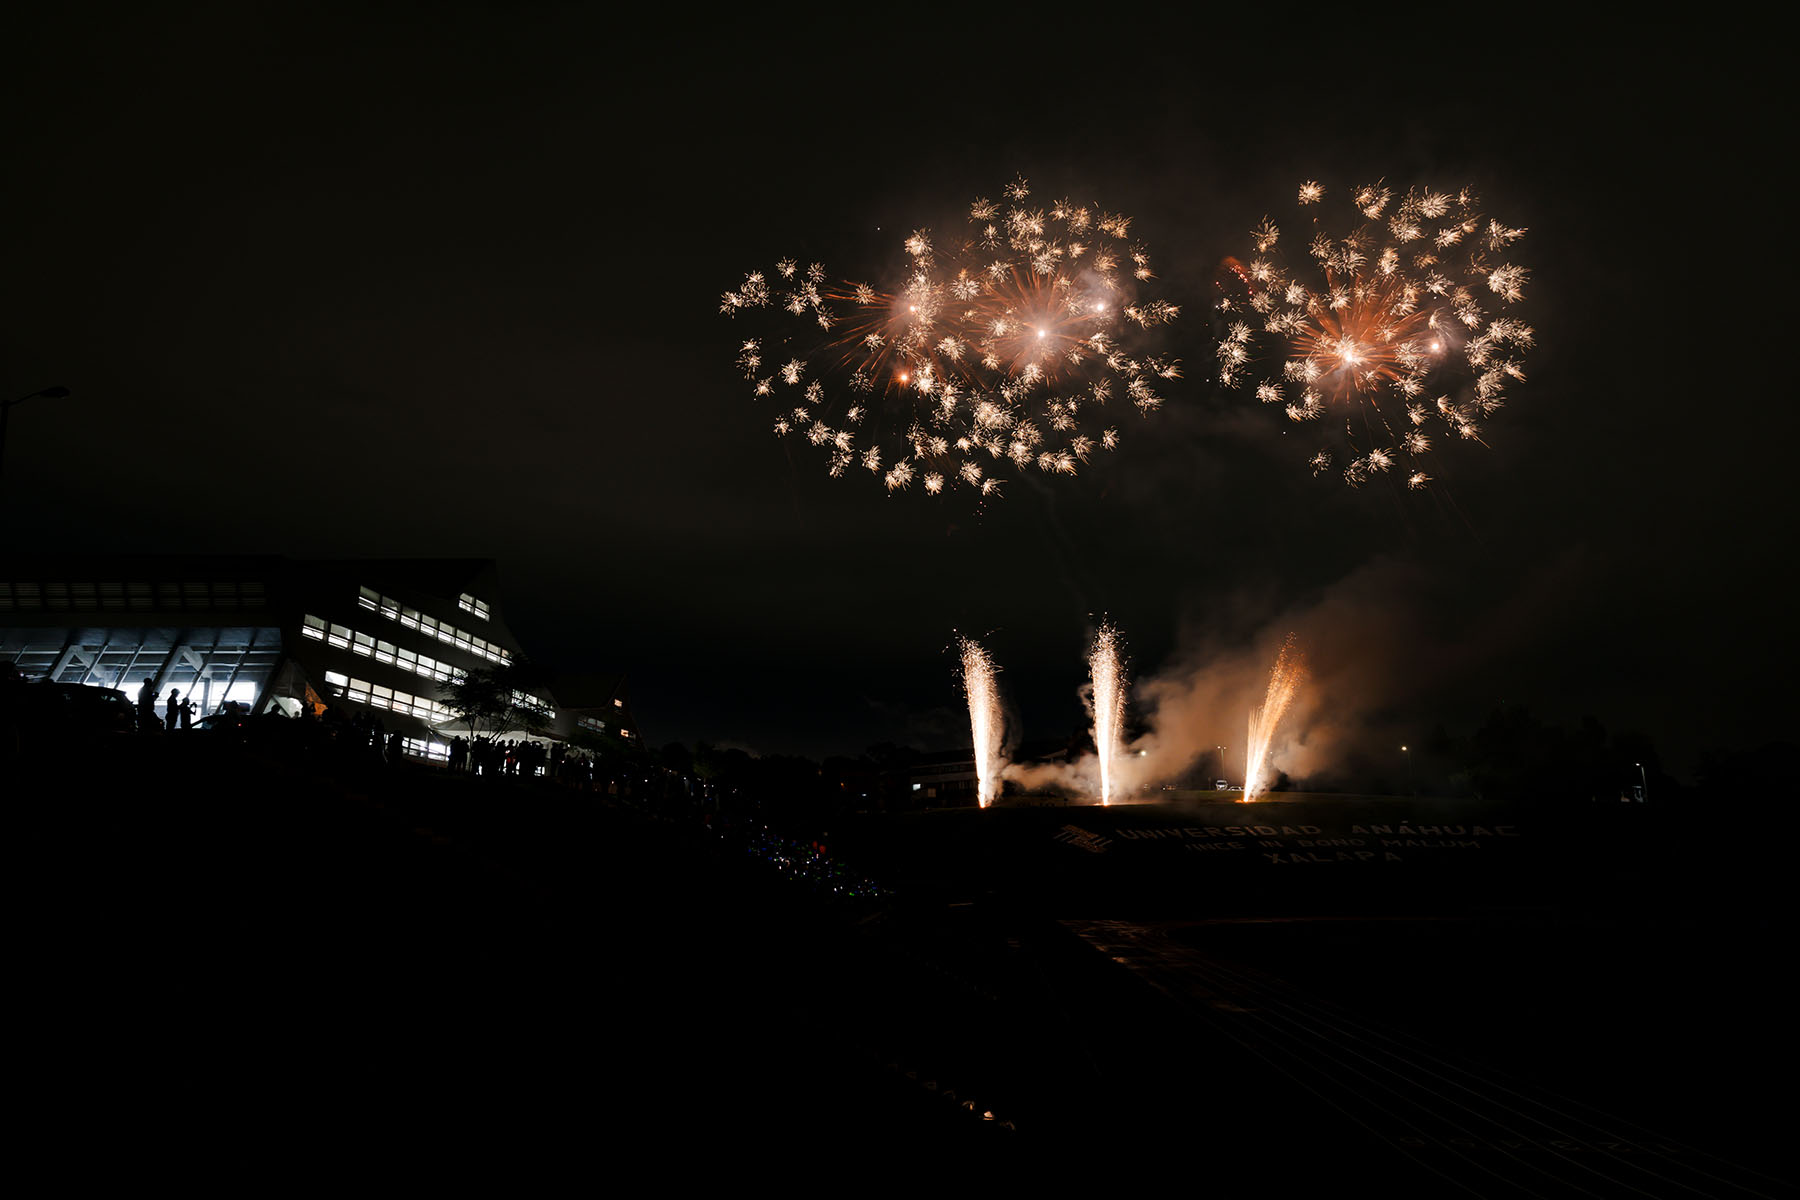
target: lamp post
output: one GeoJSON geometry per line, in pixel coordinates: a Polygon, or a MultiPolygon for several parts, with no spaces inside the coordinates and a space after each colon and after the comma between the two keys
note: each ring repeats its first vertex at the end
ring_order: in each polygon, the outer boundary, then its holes
{"type": "Polygon", "coordinates": [[[1635,764],[1640,771],[1641,788],[1640,789],[1640,802],[1647,802],[1647,775],[1642,763],[1640,762],[1635,764]]]}
{"type": "Polygon", "coordinates": [[[1406,766],[1408,781],[1408,791],[1410,795],[1415,792],[1409,745],[1404,744],[1400,747],[1406,766]]]}
{"type": "Polygon", "coordinates": [[[12,408],[17,405],[36,398],[53,399],[65,399],[71,394],[67,387],[53,386],[13,399],[8,399],[0,403],[0,472],[3,472],[7,433],[7,426],[12,408]]]}

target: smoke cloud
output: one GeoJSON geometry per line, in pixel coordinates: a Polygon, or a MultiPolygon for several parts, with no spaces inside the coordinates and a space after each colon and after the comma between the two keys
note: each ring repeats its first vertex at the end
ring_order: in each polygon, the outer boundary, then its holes
{"type": "MultiPolygon", "coordinates": [[[[1307,674],[1270,743],[1270,768],[1298,780],[1334,775],[1375,755],[1397,755],[1400,742],[1420,739],[1422,723],[1440,719],[1433,698],[1520,648],[1559,593],[1567,565],[1521,583],[1514,592],[1471,623],[1454,593],[1439,586],[1437,576],[1408,561],[1380,559],[1364,565],[1309,599],[1239,625],[1251,631],[1226,645],[1219,634],[1190,633],[1170,664],[1135,683],[1130,706],[1143,732],[1130,742],[1116,770],[1124,796],[1165,785],[1203,764],[1242,784],[1250,713],[1264,701],[1272,670],[1290,633],[1307,674]]],[[[1099,796],[1100,776],[1096,755],[1089,753],[1072,762],[1007,765],[1003,776],[1028,789],[1057,787],[1078,795],[1099,796]]],[[[1080,693],[1091,721],[1093,711],[1091,683],[1080,693]]]]}

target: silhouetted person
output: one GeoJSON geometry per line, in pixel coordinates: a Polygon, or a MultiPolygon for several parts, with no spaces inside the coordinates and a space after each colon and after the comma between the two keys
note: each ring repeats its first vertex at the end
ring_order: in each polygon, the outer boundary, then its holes
{"type": "Polygon", "coordinates": [[[190,694],[188,698],[182,702],[180,709],[180,720],[179,725],[182,730],[190,730],[197,707],[190,694]]]}
{"type": "Polygon", "coordinates": [[[165,729],[169,732],[175,731],[178,727],[180,712],[180,694],[179,689],[171,689],[165,710],[165,729]]]}
{"type": "Polygon", "coordinates": [[[147,731],[153,731],[158,725],[155,710],[155,701],[157,697],[153,678],[146,677],[139,692],[137,701],[140,729],[147,731]]]}

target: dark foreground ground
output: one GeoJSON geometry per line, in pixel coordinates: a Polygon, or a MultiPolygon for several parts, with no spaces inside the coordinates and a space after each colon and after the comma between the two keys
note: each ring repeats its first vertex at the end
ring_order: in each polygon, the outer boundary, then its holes
{"type": "Polygon", "coordinates": [[[1103,858],[1070,843],[1068,814],[937,814],[835,830],[832,848],[891,890],[851,901],[789,879],[734,837],[574,794],[413,772],[302,768],[172,741],[89,751],[79,772],[13,771],[6,794],[28,835],[18,841],[22,1092],[34,1099],[27,1140],[54,1147],[66,1183],[126,1176],[256,1184],[354,1163],[359,1180],[498,1167],[507,1177],[616,1182],[625,1168],[655,1167],[663,1183],[814,1171],[857,1150],[859,1181],[901,1170],[951,1178],[970,1148],[1119,1183],[1178,1177],[1217,1196],[1379,1190],[1386,1195],[1790,1195],[1791,988],[1781,833],[1739,820],[1584,828],[1579,848],[1480,863],[1500,880],[1477,888],[1461,861],[1420,877],[1318,876],[1298,885],[1243,863],[1194,877],[1188,858],[1103,858]],[[996,815],[1013,821],[990,845],[957,823],[996,815]]]}

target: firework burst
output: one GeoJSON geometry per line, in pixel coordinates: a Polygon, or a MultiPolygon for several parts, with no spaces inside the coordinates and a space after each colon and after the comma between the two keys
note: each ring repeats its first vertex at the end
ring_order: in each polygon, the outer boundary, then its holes
{"type": "MultiPolygon", "coordinates": [[[[1527,271],[1506,258],[1524,232],[1481,215],[1474,194],[1413,190],[1399,198],[1378,183],[1350,193],[1354,217],[1343,236],[1335,236],[1313,217],[1302,265],[1289,267],[1281,253],[1282,230],[1268,217],[1251,233],[1255,254],[1248,262],[1228,258],[1222,275],[1224,332],[1216,348],[1221,382],[1230,387],[1249,387],[1260,402],[1280,407],[1288,419],[1327,431],[1308,461],[1315,475],[1336,469],[1352,487],[1381,474],[1399,474],[1414,489],[1429,484],[1428,455],[1440,437],[1482,441],[1482,423],[1501,407],[1507,384],[1524,379],[1522,356],[1534,341],[1533,329],[1505,313],[1522,298],[1527,271]]],[[[1326,202],[1326,189],[1311,180],[1300,187],[1297,201],[1303,209],[1326,202]]]]}
{"type": "Polygon", "coordinates": [[[969,206],[965,223],[946,237],[921,228],[903,240],[904,256],[885,287],[833,279],[822,265],[783,260],[770,272],[752,272],[720,301],[725,315],[772,318],[774,331],[738,342],[737,365],[755,397],[772,401],[777,436],[800,435],[824,452],[831,476],[863,470],[894,492],[918,483],[928,495],[963,488],[987,497],[999,493],[1006,470],[1074,475],[1095,451],[1116,448],[1122,408],[1146,415],[1163,405],[1158,388],[1181,375],[1179,361],[1132,349],[1178,315],[1177,307],[1147,294],[1155,277],[1147,250],[1131,238],[1129,218],[1065,200],[1036,206],[1023,179],[1007,187],[1000,202],[978,199],[969,206]]]}

